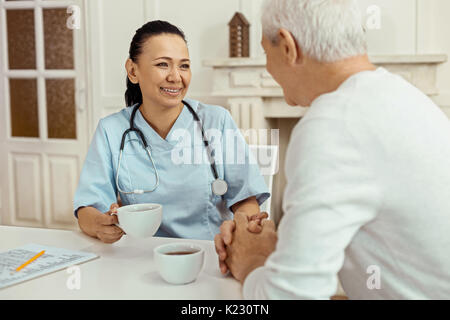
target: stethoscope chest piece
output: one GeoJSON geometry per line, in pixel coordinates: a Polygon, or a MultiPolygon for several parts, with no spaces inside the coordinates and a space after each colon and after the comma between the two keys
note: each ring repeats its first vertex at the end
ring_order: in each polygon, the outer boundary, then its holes
{"type": "Polygon", "coordinates": [[[227,182],[221,179],[217,179],[213,181],[212,186],[212,191],[215,195],[219,196],[223,196],[227,191],[228,187],[227,182]]]}

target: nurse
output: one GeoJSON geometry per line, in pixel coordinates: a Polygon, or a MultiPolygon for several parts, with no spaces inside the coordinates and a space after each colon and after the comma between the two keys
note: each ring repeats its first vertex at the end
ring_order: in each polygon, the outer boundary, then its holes
{"type": "Polygon", "coordinates": [[[120,239],[125,232],[116,225],[118,217],[110,214],[117,209],[119,197],[122,205],[141,203],[160,203],[163,207],[163,217],[161,225],[155,236],[213,240],[223,222],[232,218],[234,212],[241,211],[249,217],[260,214],[259,206],[270,196],[257,164],[253,161],[248,147],[228,111],[222,107],[209,105],[190,99],[185,99],[191,78],[190,60],[185,36],[181,30],[165,21],[152,21],[138,29],[132,40],[126,65],[127,77],[127,89],[125,95],[127,107],[118,112],[100,120],[87,154],[74,199],[74,211],[82,231],[107,243],[112,243],[120,239]],[[119,159],[123,133],[132,126],[142,131],[142,137],[134,131],[128,133],[125,137],[122,155],[119,159]],[[212,186],[215,181],[226,182],[226,193],[224,188],[218,192],[212,186]],[[150,155],[144,147],[144,140],[149,145],[150,155]],[[134,110],[134,120],[129,123],[134,110]]]}

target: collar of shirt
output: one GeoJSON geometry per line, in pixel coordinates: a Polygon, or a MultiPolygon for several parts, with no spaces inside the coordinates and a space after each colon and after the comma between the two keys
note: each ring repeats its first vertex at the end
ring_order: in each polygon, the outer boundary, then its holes
{"type": "MultiPolygon", "coordinates": [[[[165,140],[147,123],[139,109],[136,113],[135,120],[135,126],[142,131],[149,146],[151,150],[158,149],[169,150],[176,146],[178,140],[172,140],[171,136],[175,129],[187,129],[194,124],[194,120],[193,116],[186,106],[184,106],[180,114],[172,127],[169,132],[165,140]]],[[[190,104],[194,111],[197,112],[198,102],[189,99],[185,99],[186,102],[190,104]]],[[[131,106],[128,111],[128,115],[130,118],[133,109],[131,106]]]]}

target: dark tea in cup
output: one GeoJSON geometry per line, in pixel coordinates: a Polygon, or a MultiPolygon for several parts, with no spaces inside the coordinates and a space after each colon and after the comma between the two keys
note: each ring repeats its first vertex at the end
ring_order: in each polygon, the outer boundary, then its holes
{"type": "Polygon", "coordinates": [[[194,251],[184,251],[168,252],[164,254],[171,255],[185,255],[192,254],[200,251],[198,250],[194,251]]]}

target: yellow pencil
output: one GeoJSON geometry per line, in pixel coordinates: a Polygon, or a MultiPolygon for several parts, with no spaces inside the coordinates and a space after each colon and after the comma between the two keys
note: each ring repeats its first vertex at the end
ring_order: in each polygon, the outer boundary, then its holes
{"type": "Polygon", "coordinates": [[[45,250],[43,250],[26,262],[24,263],[15,270],[17,272],[19,271],[26,266],[38,258],[45,253],[45,250]]]}

